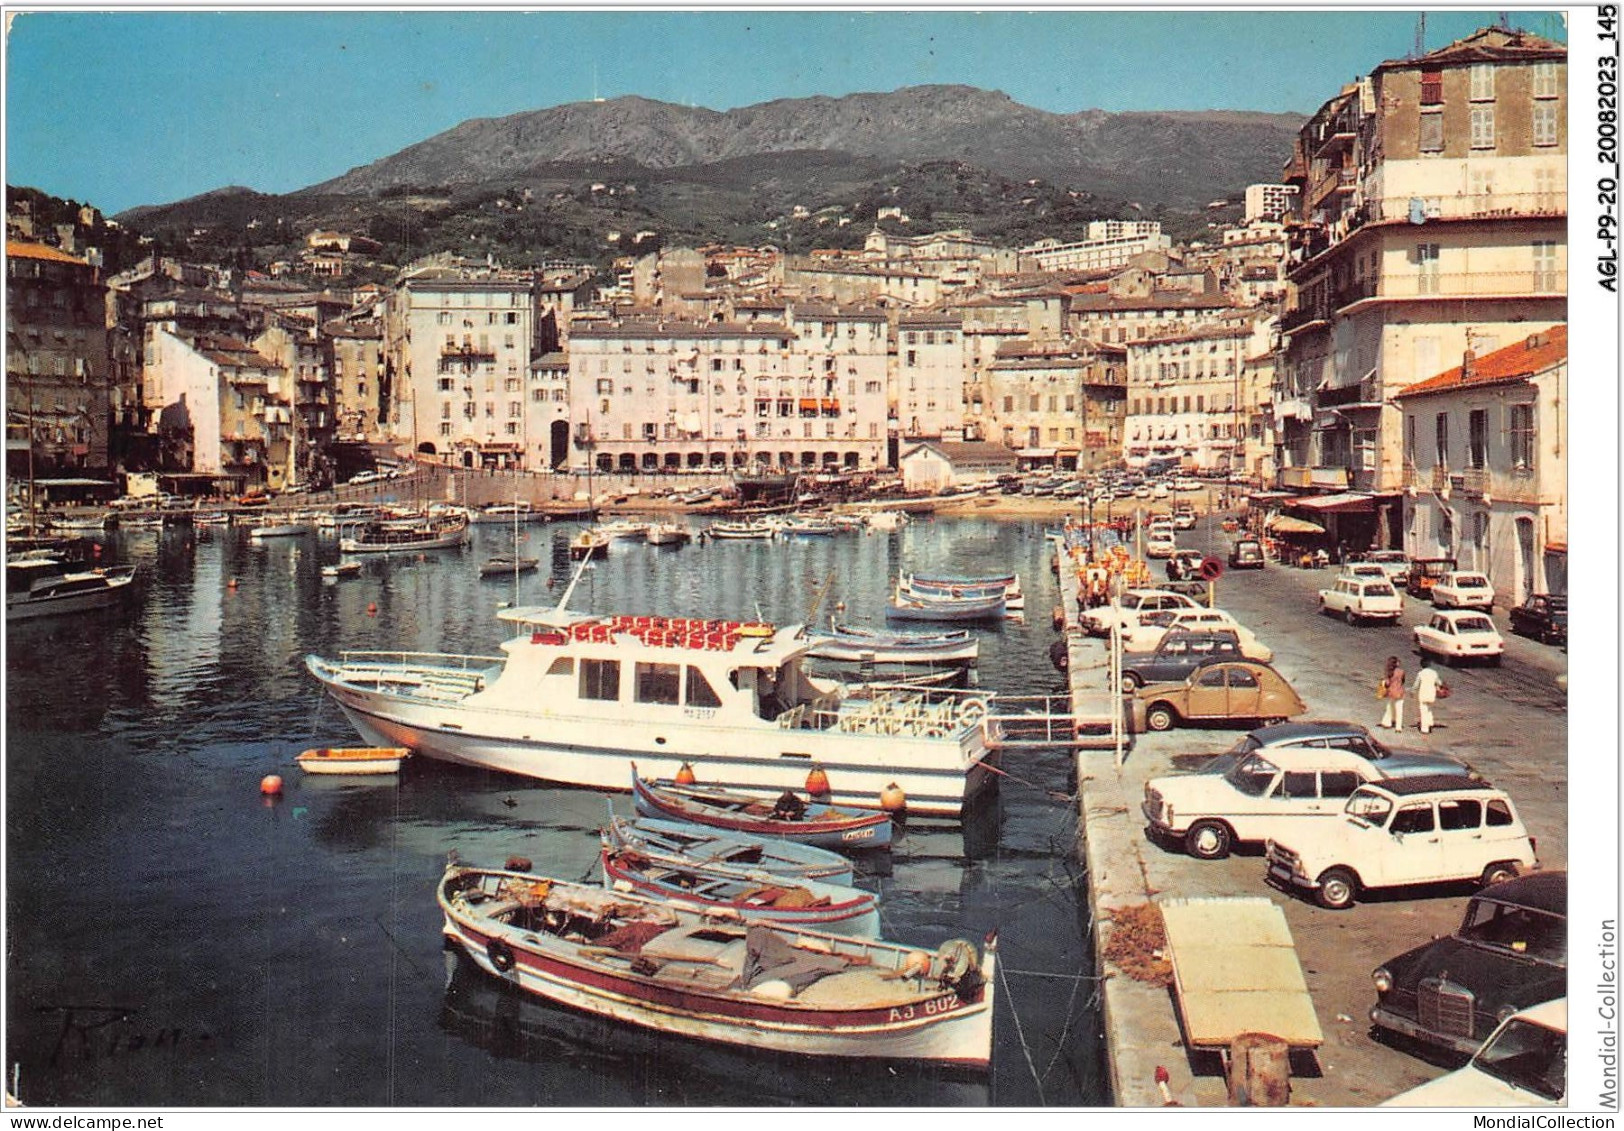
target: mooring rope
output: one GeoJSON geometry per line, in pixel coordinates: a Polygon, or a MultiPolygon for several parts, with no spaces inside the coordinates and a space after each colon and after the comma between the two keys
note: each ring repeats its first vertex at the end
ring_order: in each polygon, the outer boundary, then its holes
{"type": "Polygon", "coordinates": [[[998,968],[998,975],[1005,998],[1009,1003],[1011,1015],[1015,1020],[1016,1030],[1028,1067],[1038,1091],[1040,1103],[1047,1106],[1044,1098],[1042,1080],[1037,1072],[1012,995],[1009,990],[1006,973],[1001,963],[998,968]]]}

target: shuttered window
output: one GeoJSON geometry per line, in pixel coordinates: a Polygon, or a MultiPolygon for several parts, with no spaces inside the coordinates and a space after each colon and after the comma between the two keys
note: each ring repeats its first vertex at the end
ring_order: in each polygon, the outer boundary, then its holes
{"type": "Polygon", "coordinates": [[[1425,106],[1430,105],[1439,105],[1443,102],[1442,89],[1442,71],[1437,69],[1432,71],[1423,71],[1421,77],[1421,104],[1425,106]]]}

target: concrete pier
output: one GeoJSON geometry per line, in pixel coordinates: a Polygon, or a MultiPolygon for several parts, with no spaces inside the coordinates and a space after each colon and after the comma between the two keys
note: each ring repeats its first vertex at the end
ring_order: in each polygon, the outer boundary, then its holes
{"type": "MultiPolygon", "coordinates": [[[[1326,1042],[1315,1053],[1293,1055],[1291,1104],[1354,1108],[1370,1106],[1448,1071],[1371,1035],[1367,1012],[1376,999],[1370,971],[1397,954],[1457,927],[1472,885],[1379,894],[1348,911],[1330,911],[1266,886],[1263,855],[1256,846],[1240,847],[1227,859],[1206,862],[1148,840],[1141,805],[1147,780],[1189,768],[1205,755],[1221,753],[1245,733],[1240,726],[1229,730],[1182,729],[1132,736],[1120,768],[1110,748],[1077,751],[1079,850],[1086,864],[1111,1100],[1120,1107],[1223,1106],[1228,1096],[1219,1057],[1185,1048],[1172,990],[1135,980],[1103,958],[1116,910],[1180,896],[1264,896],[1282,907],[1326,1042]],[[1168,1073],[1166,1097],[1155,1082],[1158,1066],[1168,1073]]],[[[1538,840],[1542,868],[1561,869],[1566,860],[1566,783],[1561,760],[1526,756],[1525,751],[1562,750],[1565,726],[1555,677],[1565,665],[1545,648],[1515,639],[1507,645],[1523,668],[1526,704],[1492,702],[1490,688],[1476,689],[1473,672],[1450,673],[1457,686],[1448,727],[1433,735],[1375,733],[1396,746],[1439,751],[1468,759],[1492,781],[1508,790],[1538,840]],[[1515,737],[1495,714],[1515,711],[1515,737]]],[[[1328,575],[1273,566],[1266,572],[1218,581],[1219,604],[1256,629],[1275,650],[1274,664],[1310,705],[1308,718],[1377,721],[1367,686],[1390,644],[1377,639],[1378,630],[1350,630],[1315,615],[1315,586],[1327,584],[1328,575]]],[[[1096,712],[1107,683],[1108,644],[1079,630],[1077,570],[1064,561],[1060,573],[1071,692],[1080,713],[1096,712]]],[[[1199,546],[1216,540],[1210,527],[1189,537],[1199,546]]],[[[1426,614],[1406,606],[1410,620],[1426,614]]]]}

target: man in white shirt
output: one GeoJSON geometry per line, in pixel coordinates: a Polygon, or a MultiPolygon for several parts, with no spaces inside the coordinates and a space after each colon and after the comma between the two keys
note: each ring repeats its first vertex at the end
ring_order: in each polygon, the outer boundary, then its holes
{"type": "Polygon", "coordinates": [[[1430,665],[1429,658],[1423,656],[1415,679],[1414,688],[1417,697],[1419,719],[1418,726],[1422,733],[1430,733],[1433,726],[1432,705],[1438,697],[1438,690],[1441,680],[1437,673],[1430,665]]]}

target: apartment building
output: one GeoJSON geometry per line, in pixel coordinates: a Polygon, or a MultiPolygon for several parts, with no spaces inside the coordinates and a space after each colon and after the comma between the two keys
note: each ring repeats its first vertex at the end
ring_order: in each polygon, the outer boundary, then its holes
{"type": "Polygon", "coordinates": [[[149,327],[146,394],[158,434],[162,468],[214,476],[221,490],[281,490],[297,481],[294,475],[295,438],[291,383],[288,371],[241,339],[214,335],[183,336],[156,325],[149,327]]]}
{"type": "Polygon", "coordinates": [[[1238,322],[1126,343],[1127,405],[1122,454],[1128,466],[1139,466],[1151,459],[1174,459],[1187,466],[1204,469],[1244,467],[1244,452],[1249,420],[1242,393],[1247,381],[1246,359],[1254,328],[1250,322],[1238,322]]]}
{"type": "Polygon", "coordinates": [[[85,260],[45,244],[7,240],[7,468],[14,482],[64,476],[104,475],[109,465],[109,355],[106,289],[96,268],[85,260]]]}
{"type": "Polygon", "coordinates": [[[1243,221],[1249,225],[1257,221],[1277,221],[1293,211],[1294,198],[1298,191],[1298,186],[1290,184],[1254,184],[1245,188],[1243,221]]]}
{"type": "Polygon", "coordinates": [[[797,303],[788,313],[788,323],[620,319],[575,327],[568,358],[570,419],[574,432],[569,466],[609,471],[703,469],[872,469],[888,461],[887,320],[883,311],[797,303]]]}
{"type": "Polygon", "coordinates": [[[322,342],[325,352],[325,363],[331,377],[336,438],[353,442],[380,442],[385,437],[381,422],[388,417],[389,391],[388,371],[385,363],[383,321],[377,318],[331,320],[323,327],[322,342]]]}
{"type": "Polygon", "coordinates": [[[1286,337],[1280,366],[1281,462],[1285,486],[1319,482],[1386,494],[1398,491],[1402,477],[1400,415],[1391,398],[1470,349],[1480,355],[1566,320],[1566,54],[1564,46],[1518,31],[1488,28],[1419,58],[1385,62],[1322,106],[1299,133],[1284,180],[1300,187],[1299,212],[1291,221],[1290,296],[1281,324],[1286,337]]]}
{"type": "Polygon", "coordinates": [[[1026,466],[1047,465],[1062,469],[1090,470],[1115,464],[1120,459],[1125,411],[1126,373],[1120,355],[1103,354],[1088,342],[1076,339],[1023,339],[1002,343],[986,372],[987,396],[991,408],[990,439],[1013,449],[1026,466]]]}
{"type": "Polygon", "coordinates": [[[1517,604],[1535,592],[1566,593],[1567,520],[1566,505],[1567,327],[1559,325],[1482,356],[1466,353],[1460,365],[1409,386],[1394,397],[1403,421],[1404,491],[1409,500],[1403,547],[1414,557],[1454,557],[1461,567],[1484,571],[1495,586],[1497,604],[1517,604]]]}
{"type": "Polygon", "coordinates": [[[337,420],[326,346],[314,320],[302,313],[269,313],[266,328],[249,341],[256,351],[280,367],[290,379],[288,394],[293,413],[293,451],[288,483],[324,486],[331,484],[334,470],[330,456],[337,420]]]}
{"type": "Polygon", "coordinates": [[[908,312],[901,315],[897,323],[890,399],[900,434],[905,437],[940,437],[946,432],[955,432],[963,428],[965,413],[965,354],[962,317],[951,313],[908,312]]]}
{"type": "Polygon", "coordinates": [[[1020,261],[1025,269],[1048,271],[1084,271],[1108,269],[1126,265],[1133,257],[1147,251],[1171,248],[1171,238],[1162,233],[1159,221],[1090,221],[1084,240],[1064,242],[1056,239],[1043,239],[1019,250],[1020,261]]]}
{"type": "Polygon", "coordinates": [[[532,277],[525,273],[452,267],[425,267],[405,277],[391,294],[386,306],[384,349],[395,392],[384,426],[395,440],[409,440],[416,452],[450,457],[465,467],[518,467],[525,444],[525,390],[533,357],[536,311],[532,277]]]}

